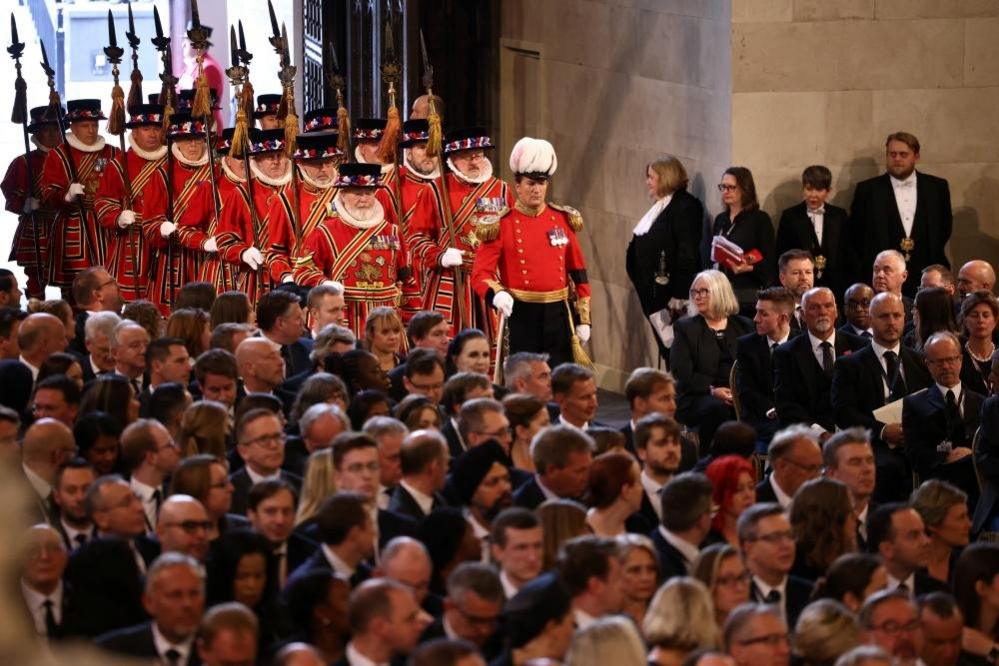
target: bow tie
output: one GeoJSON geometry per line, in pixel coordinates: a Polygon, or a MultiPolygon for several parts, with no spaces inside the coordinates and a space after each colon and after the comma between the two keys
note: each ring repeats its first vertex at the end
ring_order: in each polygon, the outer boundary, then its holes
{"type": "Polygon", "coordinates": [[[895,182],[895,187],[902,189],[910,189],[915,186],[915,179],[908,179],[904,180],[895,182]]]}
{"type": "Polygon", "coordinates": [[[808,209],[807,212],[810,215],[824,215],[825,211],[824,206],[814,209],[808,209]]]}

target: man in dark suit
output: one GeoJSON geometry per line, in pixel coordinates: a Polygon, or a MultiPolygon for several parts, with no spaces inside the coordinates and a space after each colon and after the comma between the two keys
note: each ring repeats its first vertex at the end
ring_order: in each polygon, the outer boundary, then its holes
{"type": "Polygon", "coordinates": [[[280,289],[275,289],[266,293],[260,298],[256,308],[257,320],[261,336],[278,347],[285,366],[285,377],[292,377],[314,367],[310,355],[315,341],[304,336],[305,328],[305,315],[299,298],[296,294],[280,289]]]}
{"type": "Polygon", "coordinates": [[[285,363],[282,359],[279,347],[274,343],[262,337],[251,337],[242,341],[236,349],[235,356],[245,393],[265,393],[273,395],[280,400],[286,417],[296,397],[283,387],[285,376],[285,363]]]}
{"type": "Polygon", "coordinates": [[[328,448],[336,437],[343,432],[350,430],[350,421],[338,405],[323,402],[312,405],[301,416],[298,422],[300,437],[288,437],[285,448],[285,458],[282,469],[304,478],[310,456],[318,450],[328,448]]]}
{"type": "Polygon", "coordinates": [[[55,510],[52,515],[51,523],[60,535],[68,552],[77,548],[96,536],[96,529],[87,512],[85,498],[87,491],[96,478],[96,474],[92,466],[84,460],[77,458],[71,460],[59,468],[52,489],[52,497],[55,510]]]}
{"type": "Polygon", "coordinates": [[[541,574],[543,567],[543,532],[540,520],[533,511],[520,507],[511,507],[501,512],[491,524],[490,553],[498,569],[503,592],[507,600],[512,599],[524,585],[541,574]]]}
{"type": "Polygon", "coordinates": [[[115,360],[111,353],[110,341],[116,326],[120,323],[121,319],[115,312],[97,312],[88,316],[80,342],[84,349],[80,363],[83,371],[84,382],[87,384],[100,375],[114,372],[115,360]]]}
{"type": "Polygon", "coordinates": [[[789,509],[793,497],[802,485],[820,475],[822,468],[822,451],[814,430],[803,424],[796,424],[778,431],[771,441],[767,450],[767,458],[772,471],[756,485],[756,502],[776,502],[785,510],[789,509]]]}
{"type": "Polygon", "coordinates": [[[366,583],[351,596],[351,606],[370,609],[368,613],[358,614],[359,620],[354,624],[351,639],[346,648],[345,655],[339,662],[334,662],[334,666],[359,666],[363,664],[388,664],[405,663],[406,657],[417,647],[421,633],[432,623],[432,618],[420,608],[410,588],[396,581],[378,577],[366,583]],[[392,619],[400,617],[409,618],[404,628],[396,626],[392,619]]]}
{"type": "Polygon", "coordinates": [[[957,337],[951,332],[940,332],[932,335],[925,344],[926,364],[932,377],[932,382],[927,390],[907,397],[903,401],[902,423],[906,453],[913,468],[923,480],[934,478],[948,481],[967,493],[969,506],[973,512],[979,496],[979,488],[973,464],[972,440],[981,422],[982,405],[986,398],[961,384],[960,377],[962,359],[961,346],[957,337]]]}
{"type": "MultiPolygon", "coordinates": [[[[438,312],[428,311],[421,311],[414,315],[407,326],[406,332],[411,351],[417,349],[428,349],[433,351],[443,366],[449,344],[450,326],[442,314],[438,312]]],[[[412,377],[413,373],[407,369],[407,363],[403,362],[388,373],[391,384],[389,395],[394,401],[401,401],[409,392],[404,380],[405,377],[412,377]]]]}
{"type": "Polygon", "coordinates": [[[866,284],[858,282],[853,284],[846,290],[844,298],[844,311],[843,315],[846,321],[838,330],[847,333],[866,338],[874,337],[871,327],[869,308],[871,300],[875,297],[874,290],[866,284]]]}
{"type": "Polygon", "coordinates": [[[253,530],[265,537],[271,545],[278,563],[277,567],[279,588],[283,588],[289,575],[317,550],[319,544],[294,531],[295,505],[295,490],[285,481],[278,479],[263,481],[251,487],[248,497],[247,517],[253,530]]]}
{"type": "Polygon", "coordinates": [[[196,666],[201,663],[195,647],[195,639],[205,606],[205,582],[199,564],[188,556],[177,553],[165,553],[149,569],[142,601],[152,620],[106,633],[96,638],[95,645],[115,653],[136,658],[154,658],[159,663],[181,666],[196,666]]]}
{"type": "Polygon", "coordinates": [[[497,632],[500,616],[506,598],[497,572],[492,566],[477,562],[465,562],[457,566],[447,579],[447,595],[444,600],[444,614],[427,628],[421,637],[421,643],[437,638],[466,639],[477,647],[487,659],[494,658],[499,653],[501,634],[497,632]]]}
{"type": "Polygon", "coordinates": [[[661,525],[649,534],[658,551],[660,567],[660,580],[665,581],[673,577],[689,575],[692,564],[699,554],[700,546],[711,530],[711,517],[712,489],[710,481],[702,474],[694,472],[684,472],[672,478],[664,487],[661,498],[663,508],[661,525]]]}
{"type": "Polygon", "coordinates": [[[265,409],[253,409],[244,414],[237,428],[237,451],[245,463],[244,467],[230,476],[233,488],[231,512],[238,514],[245,514],[248,506],[248,496],[252,486],[261,481],[271,479],[281,479],[289,483],[297,492],[301,485],[301,478],[281,469],[284,458],[284,446],[285,438],[281,422],[273,412],[265,409]]]}
{"type": "Polygon", "coordinates": [[[794,563],[796,549],[789,521],[783,509],[777,503],[757,503],[742,513],[738,522],[738,535],[746,566],[750,576],[750,600],[760,603],[774,604],[780,608],[788,626],[794,626],[800,613],[808,603],[814,585],[805,579],[789,575],[794,563]]]}
{"type": "Polygon", "coordinates": [[[856,531],[858,550],[866,551],[868,537],[868,519],[874,507],[871,499],[875,488],[876,476],[875,456],[871,444],[869,432],[861,426],[840,431],[827,440],[822,451],[827,476],[845,484],[848,488],[857,524],[856,531]]]}
{"type": "Polygon", "coordinates": [[[839,300],[847,285],[854,280],[858,268],[849,247],[847,211],[826,202],[831,192],[832,174],[826,166],[814,165],[806,168],[802,174],[803,202],[782,211],[776,238],[776,251],[779,257],[789,250],[803,250],[810,253],[815,262],[814,285],[830,287],[839,300]]]}
{"type": "Polygon", "coordinates": [[[898,500],[908,497],[912,489],[911,471],[903,450],[907,443],[904,437],[901,422],[884,423],[874,416],[874,410],[930,385],[930,376],[920,355],[900,344],[904,326],[904,312],[901,298],[889,291],[876,295],[870,306],[871,322],[874,336],[870,345],[837,361],[832,384],[832,402],[838,427],[842,429],[859,426],[871,430],[877,466],[877,483],[874,497],[877,502],[898,500]]]}
{"type": "Polygon", "coordinates": [[[73,457],[76,447],[72,431],[63,423],[52,418],[40,418],[27,429],[21,444],[21,461],[20,470],[27,486],[31,491],[30,519],[32,523],[49,522],[54,511],[52,488],[59,468],[73,457]]]}
{"type": "Polygon", "coordinates": [[[364,562],[370,559],[375,551],[375,525],[367,506],[367,498],[360,493],[341,491],[326,499],[320,507],[315,518],[320,547],[289,575],[287,588],[309,571],[317,569],[330,570],[349,580],[352,589],[371,576],[372,568],[364,562]]]}
{"type": "Polygon", "coordinates": [[[572,426],[554,425],[541,431],[532,444],[532,456],[536,471],[535,476],[520,487],[513,495],[514,504],[532,510],[548,499],[560,498],[578,500],[583,494],[587,486],[589,470],[592,460],[592,440],[580,430],[572,426]]]}
{"type": "Polygon", "coordinates": [[[870,266],[878,252],[889,249],[905,252],[908,275],[903,291],[911,297],[917,289],[921,270],[928,265],[936,263],[951,266],[944,250],[951,236],[953,220],[948,182],[944,179],[915,171],[920,156],[920,146],[916,137],[906,132],[896,132],[888,136],[886,143],[887,173],[857,184],[851,208],[851,224],[857,235],[863,238],[863,266],[870,266]]]}
{"type": "MultiPolygon", "coordinates": [[[[674,310],[683,309],[678,304],[688,300],[690,284],[700,267],[699,247],[703,232],[704,210],[701,201],[687,192],[687,175],[680,162],[671,156],[648,165],[649,173],[656,173],[656,181],[650,193],[657,201],[635,228],[626,252],[626,270],[641,304],[643,313],[647,317],[668,307],[674,310]]],[[[663,357],[668,359],[668,352],[658,335],[654,335],[663,357]]]]}
{"type": "Polygon", "coordinates": [[[774,397],[772,356],[776,347],[790,339],[790,321],[793,317],[796,299],[790,291],[783,287],[774,287],[762,291],[758,294],[754,321],[757,331],[738,338],[736,357],[738,367],[735,390],[741,407],[740,420],[747,422],[755,428],[758,435],[758,450],[763,450],[776,432],[778,423],[774,397]]]}
{"type": "Polygon", "coordinates": [[[392,539],[381,552],[379,563],[373,572],[373,577],[384,577],[401,583],[413,590],[415,600],[425,612],[435,619],[440,618],[443,612],[443,601],[440,595],[430,590],[433,568],[429,553],[425,545],[413,537],[402,536],[392,539]]]}
{"type": "Polygon", "coordinates": [[[658,412],[651,412],[637,421],[635,436],[635,444],[636,454],[642,465],[640,479],[643,489],[642,503],[638,512],[649,526],[661,524],[662,510],[661,495],[666,484],[677,474],[684,470],[682,463],[682,438],[679,424],[673,419],[658,412]]]}
{"type": "MultiPolygon", "coordinates": [[[[625,448],[633,454],[637,454],[635,440],[635,429],[639,421],[649,414],[658,413],[674,421],[677,407],[675,380],[669,372],[647,367],[639,367],[632,372],[625,385],[625,397],[629,404],[631,417],[628,424],[620,430],[625,435],[625,448]]],[[[681,454],[678,471],[691,470],[698,460],[697,444],[681,434],[680,438],[681,454]]]]}
{"type": "Polygon", "coordinates": [[[394,491],[388,510],[402,514],[420,523],[433,509],[447,505],[441,492],[445,485],[448,466],[447,446],[440,433],[429,431],[416,431],[408,436],[404,441],[400,451],[402,478],[394,491]]]}
{"type": "Polygon", "coordinates": [[[19,356],[18,335],[20,324],[27,316],[26,312],[15,307],[0,308],[0,360],[16,361],[19,356]]]}
{"type": "MultiPolygon", "coordinates": [[[[778,277],[780,285],[792,294],[796,307],[789,320],[790,333],[792,336],[800,334],[803,330],[800,302],[805,293],[815,286],[815,259],[808,250],[798,249],[789,249],[778,257],[778,277]]],[[[834,291],[838,304],[839,295],[834,291]]]]}
{"type": "Polygon", "coordinates": [[[46,524],[32,526],[20,540],[26,554],[21,568],[20,589],[26,618],[39,636],[49,640],[56,640],[71,634],[72,615],[75,609],[71,604],[71,588],[62,581],[68,561],[67,550],[57,532],[46,524]]]}
{"type": "Polygon", "coordinates": [[[921,515],[909,504],[902,502],[891,502],[877,507],[870,515],[868,530],[868,551],[881,555],[887,574],[886,590],[904,589],[912,600],[929,592],[949,591],[948,585],[930,576],[926,570],[929,547],[929,541],[921,515]]]}
{"type": "MultiPolygon", "coordinates": [[[[492,385],[487,376],[474,373],[461,372],[454,375],[447,380],[444,386],[440,402],[441,411],[445,417],[441,432],[447,442],[451,463],[476,443],[486,440],[474,437],[474,441],[466,441],[461,428],[460,415],[464,404],[473,399],[492,396],[492,385]]],[[[501,404],[499,410],[501,417],[503,412],[501,404]]],[[[498,431],[499,427],[490,429],[490,431],[498,431]]]]}
{"type": "Polygon", "coordinates": [[[74,278],[72,287],[73,297],[76,303],[77,314],[75,318],[75,336],[70,348],[73,352],[85,356],[88,352],[85,342],[85,329],[88,318],[94,314],[107,311],[117,314],[121,311],[122,302],[117,282],[110,275],[104,267],[97,266],[89,268],[77,274],[74,278]]]}
{"type": "Polygon", "coordinates": [[[833,293],[826,287],[816,287],[806,293],[801,302],[807,332],[791,339],[774,350],[773,359],[775,382],[775,401],[778,418],[782,428],[799,422],[813,426],[816,431],[834,432],[835,420],[830,397],[830,392],[835,358],[862,348],[867,343],[861,338],[836,331],[837,306],[833,293]]]}

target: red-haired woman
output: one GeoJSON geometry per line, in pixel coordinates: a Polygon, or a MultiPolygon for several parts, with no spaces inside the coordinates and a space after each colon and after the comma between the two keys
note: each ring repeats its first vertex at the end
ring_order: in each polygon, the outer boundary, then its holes
{"type": "Polygon", "coordinates": [[[754,467],[747,459],[736,455],[726,455],[716,459],[707,466],[706,474],[713,486],[713,502],[718,508],[712,520],[712,528],[726,542],[738,548],[739,542],[736,526],[739,516],[756,501],[755,487],[756,483],[754,467]]]}

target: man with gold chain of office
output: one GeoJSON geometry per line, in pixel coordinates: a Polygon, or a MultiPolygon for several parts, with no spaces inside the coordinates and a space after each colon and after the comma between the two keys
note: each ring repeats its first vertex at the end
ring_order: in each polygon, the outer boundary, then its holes
{"type": "Polygon", "coordinates": [[[502,315],[497,366],[502,364],[502,355],[523,351],[549,354],[551,367],[570,361],[591,365],[581,345],[590,338],[590,290],[583,255],[576,234],[582,230],[582,217],[575,209],[546,202],[549,181],[558,166],[555,151],[548,141],[526,137],[518,141],[511,152],[510,165],[515,175],[516,201],[513,208],[492,224],[480,224],[475,232],[482,242],[476,252],[472,274],[472,286],[476,293],[502,315]]]}

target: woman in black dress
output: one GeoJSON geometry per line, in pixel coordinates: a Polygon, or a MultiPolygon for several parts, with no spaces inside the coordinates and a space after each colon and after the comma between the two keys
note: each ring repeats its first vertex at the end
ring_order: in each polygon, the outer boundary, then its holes
{"type": "MultiPolygon", "coordinates": [[[[626,271],[635,288],[645,316],[649,316],[668,307],[677,317],[682,316],[691,283],[700,266],[699,248],[701,243],[704,215],[702,202],[687,192],[688,176],[681,162],[673,156],[665,156],[646,166],[646,182],[649,198],[655,202],[635,227],[626,254],[626,271]]],[[[663,358],[668,358],[668,351],[659,336],[654,334],[663,358]]]]}
{"type": "Polygon", "coordinates": [[[754,331],[754,325],[750,320],[738,315],[738,306],[729,281],[721,271],[707,270],[696,275],[689,291],[690,303],[688,308],[689,316],[682,318],[675,325],[670,367],[677,382],[677,419],[685,425],[698,428],[702,456],[709,450],[715,432],[721,423],[734,418],[732,392],[728,382],[735,357],[738,337],[754,331]]]}
{"type": "Polygon", "coordinates": [[[739,247],[747,254],[754,250],[758,253],[757,261],[745,261],[730,266],[718,265],[730,280],[742,315],[752,317],[755,312],[756,292],[772,285],[776,275],[776,254],[774,229],[770,216],[759,208],[754,180],[751,171],[744,167],[730,167],[724,172],[721,182],[718,186],[725,210],[715,218],[712,231],[714,236],[722,236],[739,247]]]}

